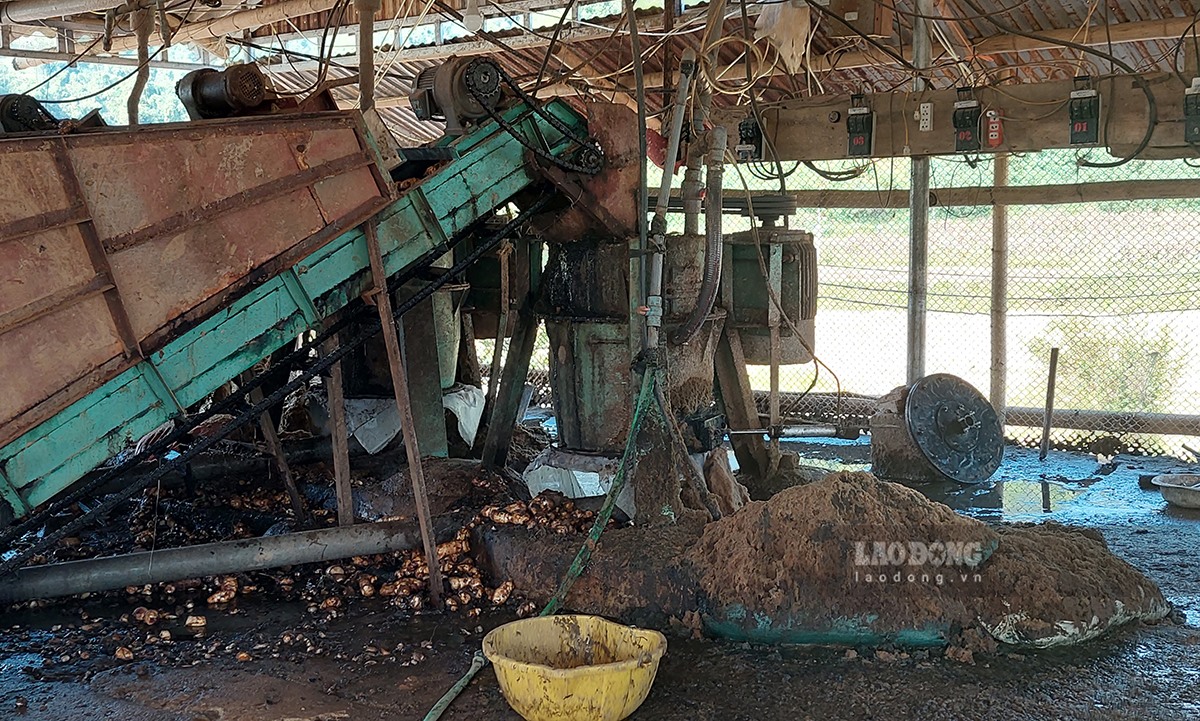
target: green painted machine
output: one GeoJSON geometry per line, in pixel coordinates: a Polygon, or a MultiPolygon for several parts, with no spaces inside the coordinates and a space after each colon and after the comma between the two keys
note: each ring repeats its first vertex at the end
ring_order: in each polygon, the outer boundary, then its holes
{"type": "MultiPolygon", "coordinates": [[[[30,178],[28,185],[11,187],[0,202],[0,412],[0,528],[70,490],[88,472],[124,450],[135,440],[190,408],[309,329],[319,329],[372,286],[365,223],[374,227],[388,277],[455,261],[455,243],[543,179],[532,158],[575,158],[588,129],[582,116],[558,101],[543,105],[519,104],[432,148],[396,149],[380,129],[353,112],[296,113],[133,128],[93,128],[70,134],[33,134],[0,139],[0,176],[30,178]]],[[[434,378],[442,376],[432,342],[434,378]]]]}

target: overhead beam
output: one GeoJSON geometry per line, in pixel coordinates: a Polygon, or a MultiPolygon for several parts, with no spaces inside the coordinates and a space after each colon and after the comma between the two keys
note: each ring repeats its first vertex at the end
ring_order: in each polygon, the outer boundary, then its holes
{"type": "MultiPolygon", "coordinates": [[[[212,20],[184,24],[177,29],[172,39],[175,44],[197,40],[220,39],[228,35],[239,34],[244,31],[302,16],[322,12],[334,6],[336,0],[284,0],[278,3],[232,13],[212,20]]],[[[113,39],[109,53],[116,53],[137,47],[137,39],[132,36],[121,36],[113,39]]]]}
{"type": "MultiPolygon", "coordinates": [[[[1077,28],[1050,30],[1039,32],[1047,40],[1036,40],[1002,33],[975,41],[972,48],[973,55],[963,60],[991,56],[1043,51],[1062,48],[1061,42],[1067,41],[1092,47],[1106,46],[1110,41],[1115,44],[1177,39],[1192,26],[1192,17],[1155,20],[1094,25],[1087,37],[1082,37],[1077,28]]],[[[896,60],[877,50],[858,50],[841,53],[810,57],[808,61],[808,69],[815,73],[894,65],[896,60]]],[[[644,80],[648,86],[662,85],[662,73],[647,73],[644,80]]],[[[909,63],[913,60],[911,47],[893,49],[909,63]]],[[[719,69],[717,74],[739,71],[745,61],[719,69]]],[[[780,68],[775,71],[774,76],[787,74],[780,68]]],[[[949,15],[945,20],[954,20],[949,15]]]]}
{"type": "MultiPolygon", "coordinates": [[[[1168,179],[1164,180],[1131,180],[1087,183],[1016,186],[934,188],[930,190],[930,205],[936,207],[969,207],[992,206],[1047,205],[1137,200],[1200,198],[1200,179],[1168,179]]],[[[817,209],[900,209],[909,207],[908,190],[873,191],[823,189],[792,192],[798,207],[817,209]]]]}
{"type": "MultiPolygon", "coordinates": [[[[952,118],[957,97],[955,89],[924,92],[919,98],[907,90],[866,95],[865,102],[875,113],[873,158],[956,154],[952,118]],[[933,103],[932,132],[919,132],[915,119],[920,102],[933,103]]],[[[1070,147],[1068,99],[1074,87],[1072,80],[979,88],[974,92],[984,108],[998,109],[1004,117],[1004,137],[1001,144],[984,152],[1029,152],[1070,147]]],[[[764,133],[772,138],[779,159],[819,161],[847,159],[847,135],[845,117],[851,99],[847,95],[829,95],[788,102],[763,112],[764,133]]],[[[1105,117],[1100,128],[1100,147],[1107,146],[1116,157],[1132,153],[1145,135],[1149,122],[1149,103],[1133,76],[1120,76],[1099,82],[1105,117]]],[[[1150,159],[1196,157],[1196,151],[1184,141],[1183,105],[1184,89],[1173,74],[1160,73],[1141,76],[1156,99],[1157,119],[1149,144],[1139,157],[1150,159]]],[[[714,111],[715,120],[734,130],[749,113],[749,108],[739,107],[714,111]]]]}
{"type": "MultiPolygon", "coordinates": [[[[398,51],[380,52],[376,54],[375,64],[439,61],[451,57],[463,57],[498,53],[504,50],[486,38],[449,42],[438,45],[410,47],[398,51]]],[[[598,27],[594,25],[572,25],[563,29],[559,36],[559,43],[568,44],[604,39],[613,33],[613,27],[598,27]]],[[[514,50],[541,48],[549,44],[548,28],[539,30],[537,35],[530,32],[520,35],[498,38],[504,45],[514,50]]],[[[294,63],[264,66],[264,70],[270,72],[311,71],[319,66],[315,60],[294,63]]],[[[639,32],[656,32],[662,30],[665,18],[661,13],[649,17],[639,18],[639,32]]],[[[683,13],[676,20],[677,25],[705,16],[708,8],[701,8],[683,13]]],[[[359,57],[355,54],[333,58],[340,64],[355,66],[359,57]]],[[[656,84],[649,79],[656,74],[661,85],[661,73],[647,75],[646,86],[651,87],[656,84]]],[[[762,11],[760,7],[748,8],[753,16],[762,11]]],[[[624,34],[624,30],[618,29],[618,34],[624,34]]],[[[631,80],[626,87],[633,85],[631,80]]]]}
{"type": "MultiPolygon", "coordinates": [[[[0,57],[9,57],[21,59],[31,59],[46,62],[67,62],[90,63],[120,66],[135,66],[139,64],[136,58],[116,56],[98,56],[88,55],[78,56],[74,54],[57,52],[24,50],[9,48],[0,48],[0,57]]],[[[192,70],[209,66],[201,64],[169,61],[165,60],[151,60],[148,65],[152,68],[180,70],[192,70]]]]}

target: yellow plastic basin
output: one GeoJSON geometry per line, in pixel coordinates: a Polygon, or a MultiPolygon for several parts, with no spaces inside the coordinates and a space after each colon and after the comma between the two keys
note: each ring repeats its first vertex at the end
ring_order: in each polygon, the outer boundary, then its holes
{"type": "Polygon", "coordinates": [[[619,721],[630,715],[647,697],[666,646],[666,639],[661,633],[624,626],[598,617],[582,615],[557,615],[516,621],[494,629],[483,639],[483,652],[494,666],[503,695],[515,711],[529,721],[619,721]]]}

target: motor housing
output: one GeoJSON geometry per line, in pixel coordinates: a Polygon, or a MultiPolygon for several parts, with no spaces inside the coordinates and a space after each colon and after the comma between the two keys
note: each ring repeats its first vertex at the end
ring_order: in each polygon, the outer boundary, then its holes
{"type": "Polygon", "coordinates": [[[235,64],[223,70],[207,68],[192,71],[179,80],[176,86],[176,93],[192,120],[233,117],[245,114],[256,109],[267,101],[268,87],[266,77],[255,64],[235,64]]]}
{"type": "Polygon", "coordinates": [[[465,125],[488,116],[499,104],[503,96],[500,68],[491,60],[475,58],[452,58],[441,65],[424,69],[417,76],[409,101],[416,117],[421,120],[443,120],[446,124],[445,135],[457,137],[463,134],[465,125]]]}

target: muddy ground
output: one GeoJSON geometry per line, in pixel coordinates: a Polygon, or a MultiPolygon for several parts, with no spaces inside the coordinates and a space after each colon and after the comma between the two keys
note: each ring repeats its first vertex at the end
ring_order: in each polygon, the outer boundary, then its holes
{"type": "MultiPolygon", "coordinates": [[[[999,653],[967,665],[933,653],[809,648],[770,648],[672,637],[653,690],[633,719],[1200,719],[1200,514],[1169,510],[1156,493],[1139,489],[1138,476],[1179,467],[1175,460],[1122,457],[1111,471],[1084,455],[1059,453],[1044,465],[1027,451],[1010,448],[996,481],[974,489],[930,488],[928,494],[966,513],[989,521],[1030,522],[1046,519],[1091,526],[1103,532],[1113,550],[1152,577],[1186,622],[1128,628],[1080,648],[1034,654],[999,653]]],[[[418,719],[466,668],[485,630],[515,617],[512,606],[471,619],[458,615],[407,616],[380,599],[361,599],[336,614],[312,613],[302,603],[282,604],[251,598],[240,601],[236,613],[211,613],[202,638],[192,638],[175,622],[175,636],[158,646],[153,660],[97,654],[84,659],[62,640],[85,632],[77,630],[84,622],[119,625],[117,618],[133,609],[121,601],[75,604],[0,617],[0,719],[138,719],[184,721],[316,719],[418,719]]],[[[444,718],[495,721],[519,718],[504,704],[493,674],[485,669],[444,718]]],[[[838,468],[857,468],[866,461],[865,445],[859,444],[796,446],[807,458],[838,468]]]]}

